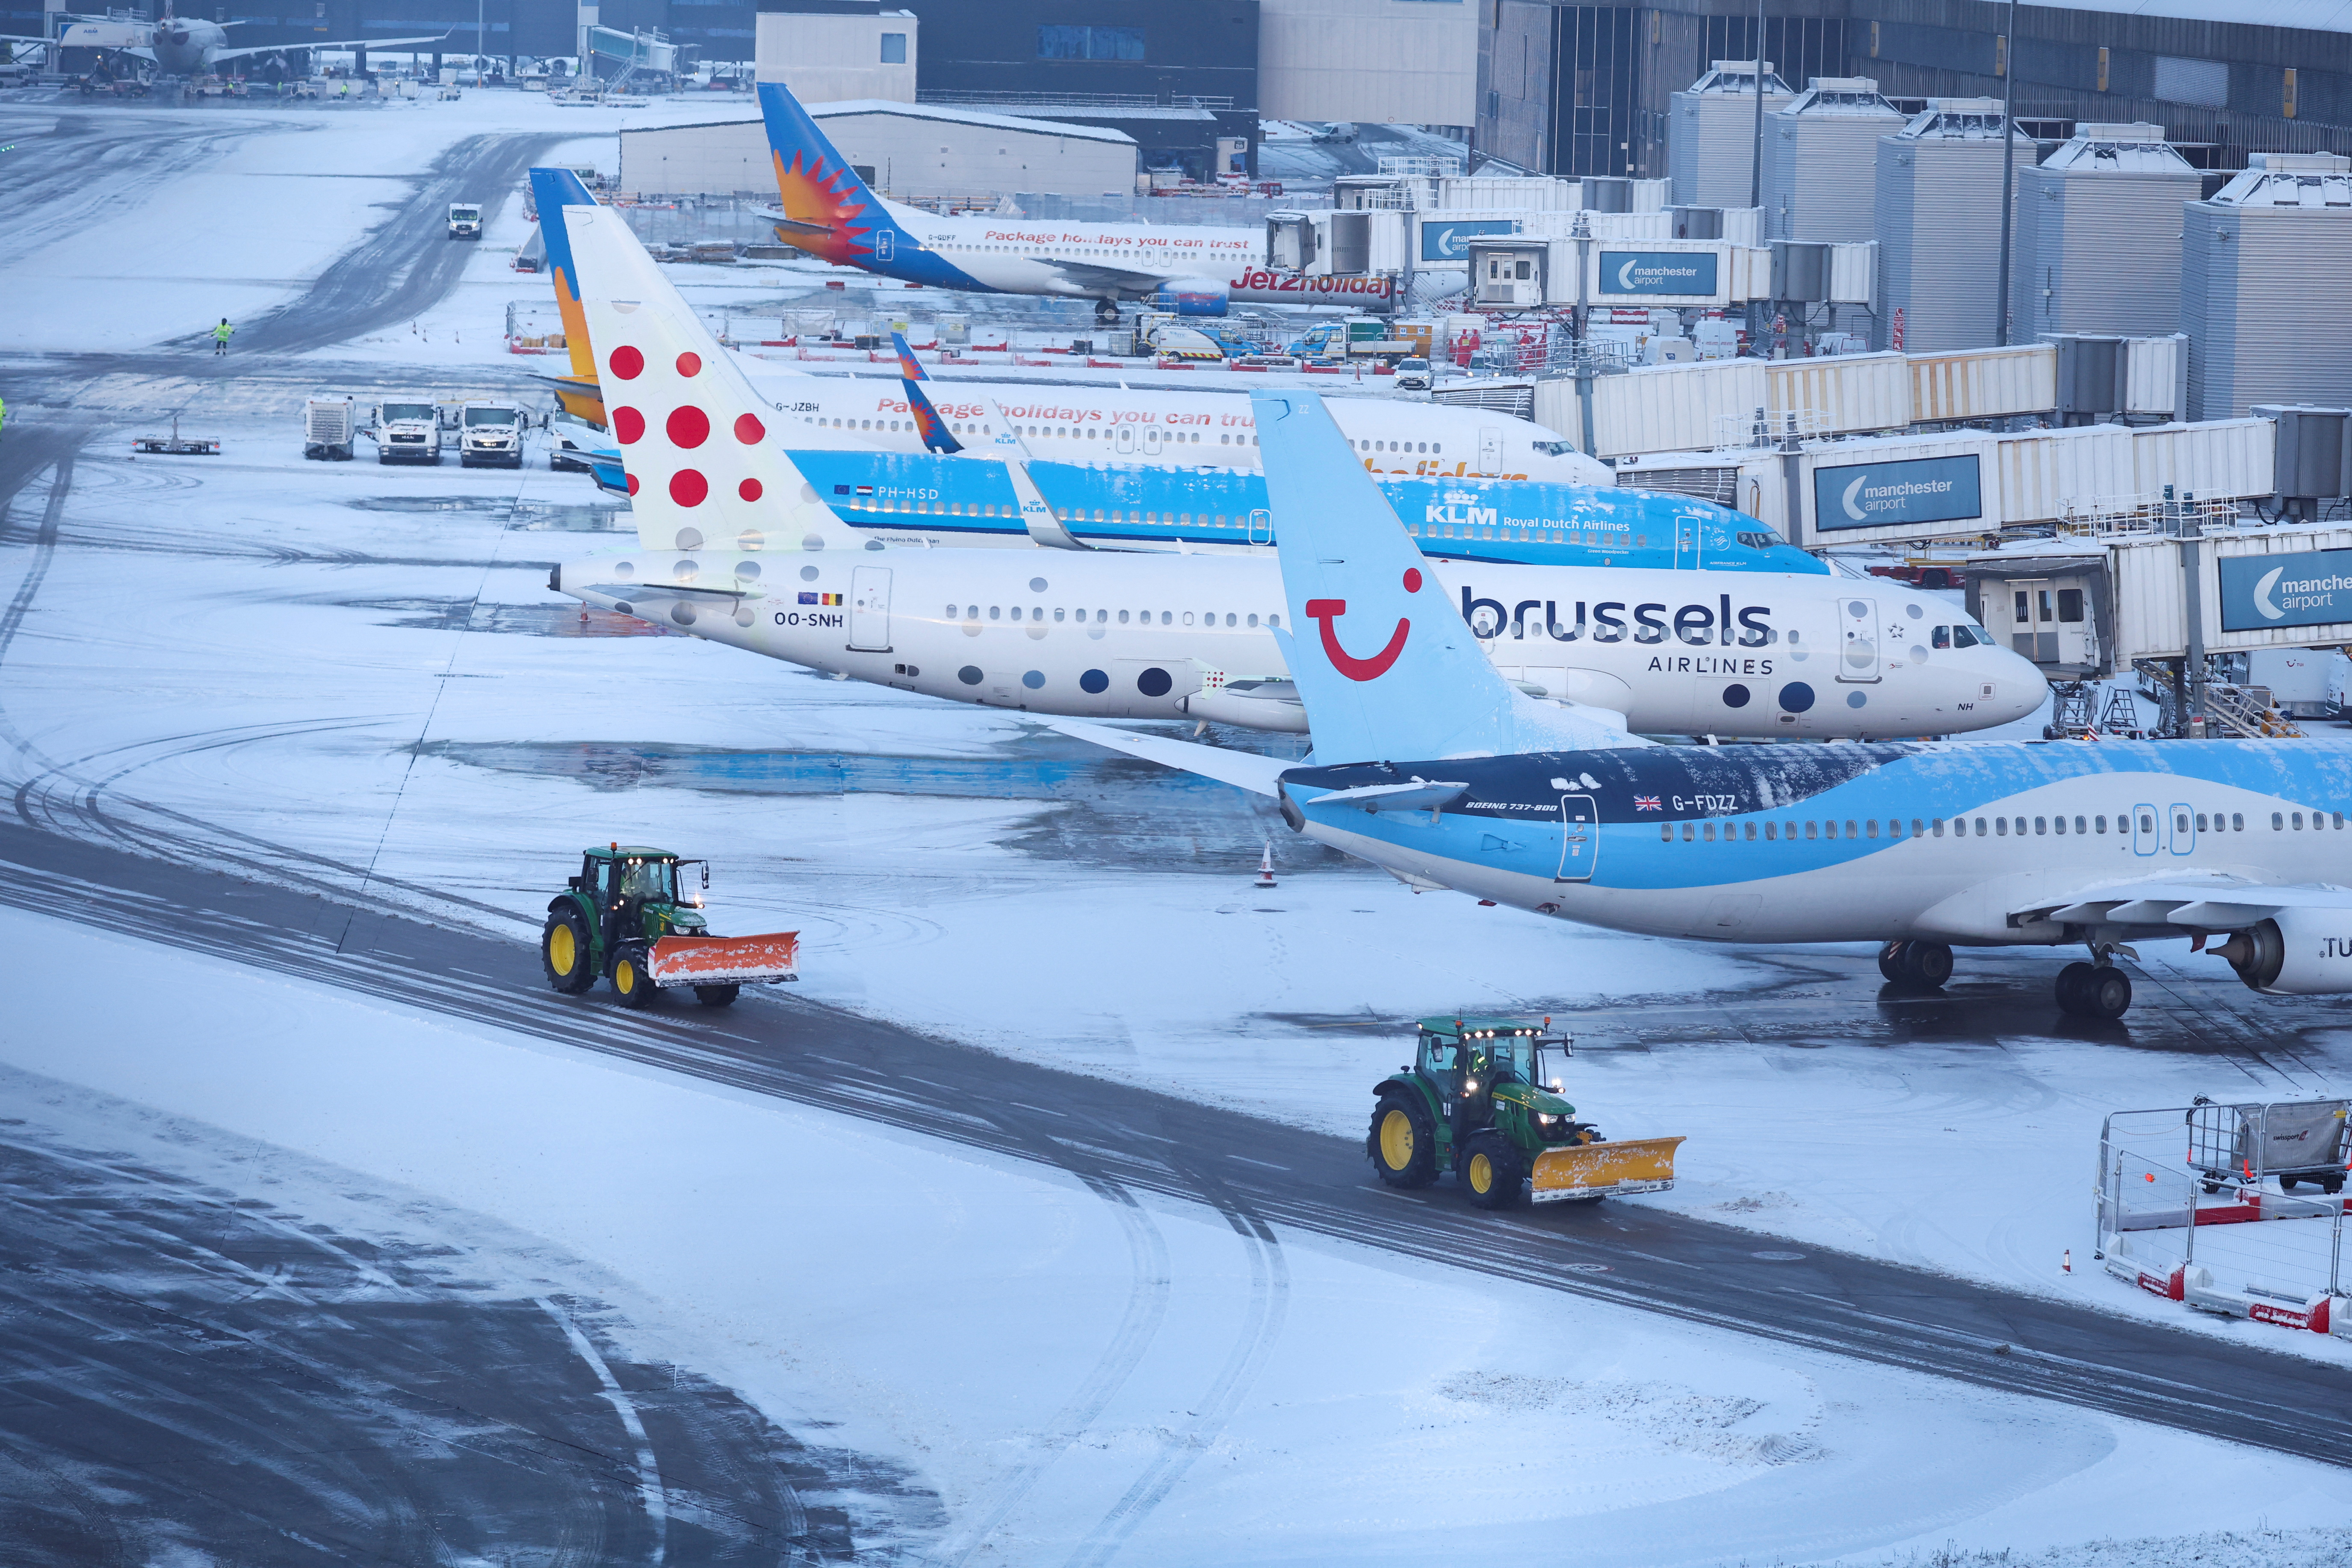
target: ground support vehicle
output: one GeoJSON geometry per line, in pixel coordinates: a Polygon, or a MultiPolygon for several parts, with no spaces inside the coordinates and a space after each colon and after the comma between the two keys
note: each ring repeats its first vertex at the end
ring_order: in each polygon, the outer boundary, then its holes
{"type": "Polygon", "coordinates": [[[449,205],[447,222],[448,238],[479,240],[483,228],[482,212],[478,204],[460,203],[449,205]]]}
{"type": "Polygon", "coordinates": [[[1448,1171],[1457,1175],[1475,1204],[1489,1209],[1667,1190],[1674,1185],[1674,1158],[1682,1136],[1610,1142],[1560,1095],[1570,1041],[1526,1020],[1468,1016],[1419,1020],[1415,1060],[1379,1085],[1366,1149],[1381,1181],[1399,1189],[1426,1186],[1448,1171]]]}
{"type": "Polygon", "coordinates": [[[425,397],[383,400],[374,406],[370,429],[377,444],[379,464],[404,462],[438,466],[441,455],[442,431],[438,405],[425,397]]]}
{"type": "Polygon", "coordinates": [[[584,851],[582,870],[549,905],[541,944],[543,971],[552,988],[568,995],[585,992],[604,976],[624,1005],[640,1008],[654,1005],[662,990],[690,988],[704,1006],[723,1007],[735,1002],[742,984],[796,981],[797,931],[737,938],[713,937],[699,906],[709,881],[708,862],[682,860],[670,851],[614,844],[584,851]],[[687,875],[689,868],[700,868],[698,879],[687,875]]]}
{"type": "Polygon", "coordinates": [[[222,444],[215,438],[183,437],[179,433],[177,415],[173,417],[172,434],[168,437],[153,434],[133,437],[134,452],[163,455],[219,455],[222,444]]]}
{"type": "Polygon", "coordinates": [[[485,402],[466,403],[459,414],[459,447],[461,468],[487,466],[520,468],[522,463],[523,434],[528,420],[521,410],[512,405],[485,402]]]}
{"type": "Polygon", "coordinates": [[[347,397],[313,397],[306,400],[304,416],[304,456],[306,459],[349,460],[352,457],[355,428],[354,400],[347,397]]]}

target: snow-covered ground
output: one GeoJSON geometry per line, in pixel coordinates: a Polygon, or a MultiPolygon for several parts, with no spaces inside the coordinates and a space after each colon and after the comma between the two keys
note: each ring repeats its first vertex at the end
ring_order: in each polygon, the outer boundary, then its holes
{"type": "MultiPolygon", "coordinates": [[[[1590,1563],[1806,1562],[1942,1551],[2059,1550],[2058,1563],[2295,1561],[2214,1541],[2113,1550],[2083,1542],[2334,1526],[2352,1496],[2342,1471],[1828,1359],[1304,1238],[1255,1251],[1221,1221],[1168,1204],[1125,1224],[1095,1196],[1038,1170],[105,936],[67,922],[0,916],[0,948],[22,974],[136,973],[134,986],[17,988],[0,1027],[0,1061],[42,1078],[0,1086],[9,1114],[223,1180],[259,1140],[286,1205],[333,1217],[345,1172],[403,1189],[456,1238],[494,1221],[582,1261],[662,1353],[911,1468],[943,1496],[950,1543],[975,1563],[1094,1555],[1135,1520],[1122,1561],[1360,1562],[1474,1547],[1590,1563]],[[1165,1316],[1140,1350],[1121,1332],[1139,1295],[1165,1316]],[[1166,1481],[1164,1504],[1130,1517],[1118,1500],[1166,1481]]],[[[1865,949],[1767,952],[1564,930],[1314,856],[1250,799],[1097,754],[1014,716],[846,683],[581,613],[544,589],[547,563],[614,542],[585,477],[303,463],[292,424],[198,405],[188,430],[226,439],[221,458],[131,458],[115,431],[84,450],[53,557],[31,543],[46,480],[22,493],[0,533],[0,595],[47,570],[0,672],[0,779],[68,831],[93,806],[195,859],[235,833],[247,852],[327,858],[343,880],[488,905],[521,937],[584,843],[623,836],[712,858],[720,929],[801,928],[814,997],[1003,1051],[1352,1135],[1417,1014],[1644,1009],[1719,990],[1792,998],[1871,966],[1865,949]],[[1268,838],[1282,883],[1250,886],[1268,838]]],[[[1592,1029],[1570,1095],[1613,1132],[1686,1132],[1674,1206],[1775,1235],[1889,1258],[2345,1364],[2340,1341],[2192,1319],[2093,1271],[2088,1179],[2100,1115],[2118,1107],[2342,1090],[2347,1043],[2323,1037],[2294,1057],[2171,1055],[2025,1028],[1983,1039],[1849,1040],[1832,1023],[1801,1043],[1701,1037],[1623,1050],[1592,1029]]],[[[581,111],[473,93],[457,103],[277,119],[103,221],[11,254],[8,347],[90,349],[164,339],[292,296],[371,219],[365,169],[425,163],[457,137],[517,128],[603,134],[581,111]],[[284,237],[245,222],[257,210],[306,220],[284,237]]],[[[459,287],[400,341],[331,352],[436,366],[487,360],[506,299],[545,284],[504,269],[523,220],[509,202],[459,287]]],[[[2049,960],[1968,958],[1962,977],[2042,989],[2049,960]]],[[[2213,961],[2149,950],[2141,1005],[2213,961]]]]}

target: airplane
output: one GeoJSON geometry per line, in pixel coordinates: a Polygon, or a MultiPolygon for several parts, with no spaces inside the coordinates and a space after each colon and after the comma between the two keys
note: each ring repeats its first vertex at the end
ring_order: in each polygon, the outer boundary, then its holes
{"type": "Polygon", "coordinates": [[[56,41],[58,47],[89,47],[115,50],[152,61],[165,76],[196,76],[213,73],[220,64],[232,59],[300,50],[422,47],[445,43],[454,33],[430,37],[349,40],[306,40],[299,44],[229,47],[226,27],[241,24],[176,16],[168,6],[157,20],[83,19],[67,24],[56,41]]]}
{"type": "MultiPolygon", "coordinates": [[[[1246,395],[1055,387],[1041,403],[1037,386],[930,380],[901,334],[892,334],[901,375],[897,395],[794,374],[779,388],[761,361],[736,361],[775,409],[799,417],[803,429],[775,421],[797,469],[844,521],[887,543],[1030,544],[1173,551],[1265,548],[1268,536],[1246,395]],[[996,443],[1008,430],[1021,434],[1030,473],[1059,524],[1049,540],[1033,535],[1020,518],[996,443]]],[[[1829,567],[1754,519],[1695,497],[1616,487],[1611,470],[1522,420],[1477,410],[1349,398],[1338,410],[1351,440],[1437,553],[1465,560],[1829,574],[1829,567]],[[1446,461],[1448,440],[1478,458],[1446,461]]],[[[530,174],[572,372],[549,380],[567,412],[602,425],[603,406],[563,212],[598,204],[572,170],[539,168],[530,174]]]]}
{"type": "Polygon", "coordinates": [[[767,214],[780,240],[824,260],[910,283],[961,291],[1095,299],[1099,321],[1117,321],[1118,302],[1155,297],[1179,315],[1223,315],[1230,291],[1229,276],[1257,266],[1263,243],[1255,231],[1239,228],[1065,222],[1036,223],[1000,216],[945,216],[884,200],[871,190],[782,83],[760,82],[758,93],[783,210],[767,214]]]}
{"type": "Polygon", "coordinates": [[[1951,975],[1954,946],[2084,946],[2089,956],[2059,971],[2055,1001],[2065,1015],[2115,1019],[2131,1005],[2131,978],[2114,962],[2141,942],[2183,937],[2225,959],[2252,989],[2287,995],[2352,991],[2352,837],[2343,807],[2352,785],[2352,746],[2321,741],[2137,742],[2061,742],[1704,747],[1653,745],[1610,732],[1585,713],[1532,701],[1493,668],[1455,613],[1449,584],[1392,518],[1373,526],[1381,500],[1311,394],[1257,395],[1283,574],[1287,668],[1312,724],[1314,760],[1304,764],[1061,719],[1053,728],[1275,798],[1291,829],[1380,866],[1417,890],[1449,889],[1552,919],[1660,936],[1752,943],[1873,942],[1883,975],[1896,991],[1933,991],[1951,975]]]}
{"type": "MultiPolygon", "coordinates": [[[[1289,614],[1273,555],[887,547],[842,524],[767,431],[765,404],[610,208],[566,209],[586,331],[613,404],[641,548],[560,564],[549,577],[552,592],[813,669],[968,703],[1057,714],[1220,721],[1293,732],[1307,726],[1276,634],[1289,614]]],[[[2039,672],[1935,598],[1896,584],[1824,577],[1439,563],[1431,571],[1517,686],[1605,728],[1738,736],[1868,736],[1955,732],[2027,716],[2047,699],[2039,672]]],[[[1391,519],[1370,476],[1350,461],[1381,520],[1391,519]]]]}

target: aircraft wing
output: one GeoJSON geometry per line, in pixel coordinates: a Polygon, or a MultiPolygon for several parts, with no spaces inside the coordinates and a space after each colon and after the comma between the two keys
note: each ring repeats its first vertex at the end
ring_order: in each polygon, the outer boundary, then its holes
{"type": "Polygon", "coordinates": [[[454,37],[454,31],[436,37],[378,39],[306,41],[301,43],[241,47],[214,50],[207,58],[213,61],[288,52],[298,49],[394,49],[442,44],[454,37]]]}
{"type": "Polygon", "coordinates": [[[1073,720],[1032,716],[1059,732],[1181,771],[1186,771],[1255,793],[1271,796],[1277,795],[1279,775],[1300,763],[1219,748],[1073,720]]]}
{"type": "Polygon", "coordinates": [[[1167,281],[1168,275],[1123,268],[1042,257],[1030,258],[1054,268],[1074,285],[1088,290],[1109,289],[1130,294],[1145,294],[1156,291],[1167,281]]]}
{"type": "Polygon", "coordinates": [[[2099,883],[2057,896],[2041,893],[2032,904],[2010,910],[2011,915],[2039,918],[2063,923],[2102,923],[2178,927],[2210,931],[2240,929],[2273,917],[2286,909],[2317,909],[2352,911],[2352,889],[2314,883],[2270,885],[2228,876],[2155,878],[2099,883]]]}

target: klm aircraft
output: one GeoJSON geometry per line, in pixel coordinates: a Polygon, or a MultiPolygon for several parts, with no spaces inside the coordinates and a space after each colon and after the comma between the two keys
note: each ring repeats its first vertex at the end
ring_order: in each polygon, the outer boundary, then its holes
{"type": "Polygon", "coordinates": [[[1302,765],[1065,720],[1055,726],[1123,751],[1276,797],[1292,829],[1377,864],[1417,889],[1451,889],[1550,918],[1664,936],[1754,942],[1874,942],[1891,984],[1933,989],[1949,977],[1954,946],[2081,946],[2088,954],[2055,977],[2061,1011],[2114,1018],[2129,1007],[2131,943],[2181,937],[2227,961],[2250,987],[2281,994],[2352,991],[2352,746],[2319,741],[1655,746],[1609,731],[1579,712],[1533,701],[1491,668],[1426,558],[1401,526],[1367,527],[1383,502],[1311,394],[1257,395],[1290,629],[1283,637],[1288,668],[1313,729],[1315,762],[1302,765]]]}

